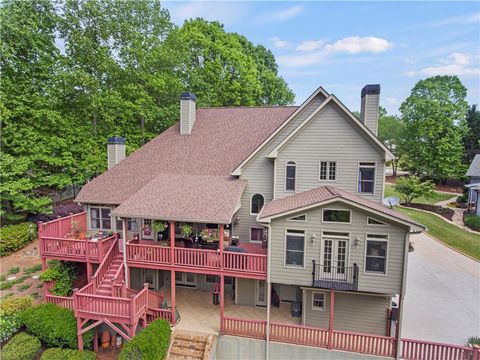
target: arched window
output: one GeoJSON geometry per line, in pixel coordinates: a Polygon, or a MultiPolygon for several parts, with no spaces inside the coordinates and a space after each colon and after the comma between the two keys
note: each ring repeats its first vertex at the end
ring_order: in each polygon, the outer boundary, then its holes
{"type": "Polygon", "coordinates": [[[286,165],[286,169],[285,176],[286,174],[285,181],[285,190],[290,191],[295,191],[296,175],[296,163],[292,161],[289,161],[286,165]]]}
{"type": "Polygon", "coordinates": [[[263,206],[264,204],[264,197],[260,194],[254,194],[251,200],[251,214],[258,214],[263,206]]]}

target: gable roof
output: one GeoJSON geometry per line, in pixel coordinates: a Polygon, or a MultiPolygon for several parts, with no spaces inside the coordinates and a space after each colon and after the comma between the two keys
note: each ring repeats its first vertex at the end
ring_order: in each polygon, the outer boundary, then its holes
{"type": "Polygon", "coordinates": [[[308,97],[299,107],[297,107],[296,111],[291,114],[288,119],[287,119],[273,132],[239,164],[230,174],[236,176],[241,176],[241,169],[273,138],[284,128],[305,108],[317,95],[322,94],[326,99],[330,94],[322,87],[320,87],[315,90],[315,92],[308,97]]]}
{"type": "Polygon", "coordinates": [[[272,158],[276,158],[280,149],[297,135],[317,114],[329,104],[333,103],[345,114],[347,119],[359,130],[361,134],[365,135],[370,142],[374,144],[380,151],[384,152],[387,161],[392,160],[396,157],[391,152],[378,138],[370,129],[355,116],[340,102],[336,96],[332,94],[309,116],[298,126],[269,153],[266,157],[272,158]]]}
{"type": "Polygon", "coordinates": [[[256,219],[261,222],[268,222],[274,218],[302,211],[328,203],[335,201],[340,201],[353,206],[357,207],[374,214],[385,217],[414,229],[415,231],[424,229],[423,225],[417,223],[408,217],[389,208],[383,206],[377,203],[334,187],[329,185],[316,188],[272,201],[266,204],[262,209],[256,219]]]}
{"type": "Polygon", "coordinates": [[[472,161],[466,173],[466,176],[473,177],[480,177],[480,154],[477,154],[472,161]]]}

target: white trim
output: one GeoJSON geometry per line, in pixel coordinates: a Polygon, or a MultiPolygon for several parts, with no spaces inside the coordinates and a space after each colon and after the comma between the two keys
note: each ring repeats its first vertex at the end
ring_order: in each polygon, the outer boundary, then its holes
{"type": "MultiPolygon", "coordinates": [[[[351,232],[345,231],[339,231],[321,230],[320,258],[320,262],[323,266],[324,257],[325,239],[330,240],[336,241],[338,240],[342,240],[347,242],[346,250],[347,252],[345,260],[345,268],[349,267],[350,262],[351,248],[351,232]],[[334,233],[344,233],[348,234],[347,236],[339,235],[326,235],[325,232],[334,233]]],[[[334,252],[334,247],[332,242],[332,256],[334,255],[333,250],[334,252]]],[[[333,263],[333,257],[331,266],[336,267],[337,265],[333,263]]]]}
{"type": "MultiPolygon", "coordinates": [[[[375,196],[376,194],[377,183],[376,179],[377,173],[377,162],[375,161],[358,161],[357,164],[357,174],[356,189],[356,193],[357,195],[366,196],[375,196]],[[369,166],[363,165],[362,168],[374,168],[373,187],[373,191],[372,193],[366,192],[360,192],[359,189],[359,183],[360,179],[359,175],[360,171],[360,165],[361,163],[365,164],[367,163],[374,164],[373,166],[369,166]]],[[[382,180],[382,184],[383,186],[383,182],[382,180]]]]}
{"type": "Polygon", "coordinates": [[[382,227],[386,227],[390,226],[389,224],[372,217],[367,216],[367,226],[373,226],[382,227]],[[370,220],[376,221],[382,223],[380,224],[370,224],[369,221],[370,220]]]}
{"type": "Polygon", "coordinates": [[[295,222],[304,223],[308,221],[307,213],[302,213],[302,214],[291,217],[286,219],[286,221],[295,222]],[[293,218],[300,217],[303,216],[305,217],[305,220],[296,220],[293,218]]]}
{"type": "Polygon", "coordinates": [[[250,215],[254,215],[252,216],[258,215],[265,204],[265,197],[260,193],[253,193],[250,198],[249,207],[250,207],[249,210],[250,215]],[[259,195],[261,196],[263,200],[263,204],[260,209],[258,213],[252,213],[252,204],[253,198],[255,195],[259,195]]]}
{"type": "Polygon", "coordinates": [[[297,188],[297,163],[294,161],[290,160],[285,163],[284,170],[285,168],[284,175],[284,191],[288,193],[295,193],[297,188]],[[290,166],[294,166],[295,170],[294,184],[294,188],[293,190],[289,189],[287,189],[287,167],[290,166]]]}
{"type": "Polygon", "coordinates": [[[336,96],[332,94],[308,117],[296,128],[279,144],[266,156],[269,158],[276,158],[278,155],[278,151],[296,135],[313,117],[331,101],[338,105],[353,123],[362,130],[364,134],[378,146],[384,153],[385,157],[385,161],[394,160],[394,156],[388,148],[372,133],[370,129],[351,113],[351,111],[347,108],[340,102],[336,96]]]}
{"type": "Polygon", "coordinates": [[[322,211],[322,216],[321,221],[322,223],[333,224],[352,224],[352,214],[353,216],[352,210],[348,209],[329,208],[323,208],[322,211]],[[324,212],[327,211],[345,211],[350,213],[349,220],[349,222],[330,221],[325,221],[324,218],[324,212]]]}
{"type": "Polygon", "coordinates": [[[363,269],[363,274],[367,276],[378,276],[387,277],[388,271],[388,263],[390,247],[389,240],[389,234],[381,233],[377,233],[367,232],[369,233],[365,233],[365,239],[364,256],[363,260],[364,264],[363,269]],[[387,246],[385,257],[385,273],[367,271],[366,268],[366,262],[367,264],[366,258],[367,254],[368,242],[369,240],[372,241],[384,242],[388,245],[387,246]],[[369,238],[368,235],[374,235],[385,236],[386,238],[369,238]]]}
{"type": "Polygon", "coordinates": [[[325,98],[329,98],[329,93],[325,91],[321,86],[315,90],[313,94],[302,103],[293,114],[288,117],[265,141],[261,144],[239,165],[238,165],[230,175],[235,176],[241,176],[241,169],[272,139],[294,119],[320,92],[325,98]]]}
{"type": "Polygon", "coordinates": [[[90,203],[88,206],[88,211],[87,216],[88,220],[87,223],[89,226],[90,230],[95,231],[113,231],[117,230],[116,227],[116,217],[112,215],[113,209],[111,206],[97,205],[93,205],[93,207],[90,203]],[[93,228],[92,225],[92,221],[91,212],[92,208],[99,209],[99,218],[95,218],[100,221],[100,227],[98,228],[93,228]],[[110,221],[110,228],[103,228],[103,222],[104,220],[108,220],[109,217],[110,221]],[[108,209],[109,211],[109,216],[105,218],[102,217],[102,209],[108,209]]]}
{"type": "MultiPolygon", "coordinates": [[[[306,244],[307,232],[305,229],[301,229],[289,227],[285,229],[284,233],[284,237],[283,266],[284,268],[293,269],[300,269],[302,270],[306,268],[305,262],[306,256],[306,244]],[[287,241],[287,235],[289,230],[298,231],[303,231],[304,244],[303,257],[303,266],[291,265],[286,264],[286,255],[287,251],[286,247],[287,241]]],[[[301,234],[299,233],[290,233],[294,236],[301,236],[301,234]]]]}
{"type": "Polygon", "coordinates": [[[337,181],[338,167],[338,162],[335,160],[319,160],[318,165],[318,181],[323,182],[335,182],[337,181]],[[326,179],[321,179],[321,163],[324,162],[327,164],[326,179]],[[330,179],[330,165],[331,163],[335,163],[335,179],[333,180],[330,179]]]}
{"type": "Polygon", "coordinates": [[[327,299],[326,292],[322,291],[312,291],[311,294],[311,309],[317,311],[325,311],[326,299],[327,299]],[[317,294],[315,293],[322,294],[323,298],[323,307],[318,307],[314,306],[314,294],[317,294]]]}

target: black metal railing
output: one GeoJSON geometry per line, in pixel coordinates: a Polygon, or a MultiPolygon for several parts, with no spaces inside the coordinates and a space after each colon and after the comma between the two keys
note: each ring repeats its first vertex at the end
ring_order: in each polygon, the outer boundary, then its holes
{"type": "Polygon", "coordinates": [[[313,264],[313,271],[312,273],[313,277],[312,286],[314,287],[341,290],[358,290],[358,282],[359,268],[356,263],[350,267],[331,266],[327,264],[319,264],[314,260],[312,260],[313,264]]]}

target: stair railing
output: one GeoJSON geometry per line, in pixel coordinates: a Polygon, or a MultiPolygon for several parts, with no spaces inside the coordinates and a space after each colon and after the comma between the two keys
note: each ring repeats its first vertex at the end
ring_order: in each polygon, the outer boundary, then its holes
{"type": "Polygon", "coordinates": [[[114,234],[115,241],[111,244],[104,258],[100,264],[97,270],[90,280],[93,282],[94,290],[95,291],[97,290],[104,278],[115,258],[119,254],[118,246],[117,241],[118,243],[118,234],[114,234]]]}

